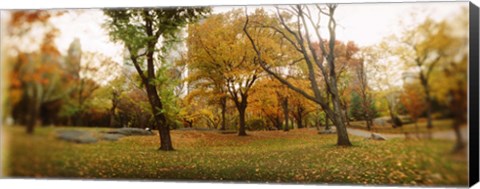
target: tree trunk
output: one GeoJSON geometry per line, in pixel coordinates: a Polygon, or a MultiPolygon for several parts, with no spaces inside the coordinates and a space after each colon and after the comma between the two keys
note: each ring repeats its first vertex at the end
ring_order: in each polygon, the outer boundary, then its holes
{"type": "Polygon", "coordinates": [[[432,101],[430,97],[430,92],[428,92],[427,95],[427,100],[428,98],[427,103],[427,127],[428,129],[432,129],[433,128],[432,119],[432,101]]]}
{"type": "Polygon", "coordinates": [[[289,131],[289,113],[288,102],[288,98],[284,97],[282,100],[282,106],[284,114],[284,131],[289,131]]]}
{"type": "Polygon", "coordinates": [[[398,127],[398,126],[395,121],[395,117],[393,112],[393,108],[391,104],[387,98],[387,104],[390,117],[392,126],[394,128],[398,127]]]}
{"type": "Polygon", "coordinates": [[[238,106],[239,116],[239,131],[238,136],[247,136],[246,132],[245,119],[245,114],[246,106],[240,106],[239,108],[238,106]]]}
{"type": "Polygon", "coordinates": [[[161,102],[156,89],[155,86],[148,84],[149,85],[145,85],[147,89],[147,92],[150,104],[152,109],[156,124],[156,126],[159,132],[160,140],[160,146],[159,150],[169,151],[174,150],[173,146],[171,142],[170,131],[169,125],[167,121],[166,117],[164,113],[159,111],[159,110],[163,110],[163,106],[162,102],[161,102]]]}
{"type": "Polygon", "coordinates": [[[454,121],[453,130],[454,128],[456,139],[456,143],[452,151],[453,153],[463,150],[466,146],[464,142],[461,134],[460,127],[461,126],[460,122],[456,121],[454,121]]]}
{"type": "MultiPolygon", "coordinates": [[[[456,139],[456,143],[453,149],[452,148],[452,153],[456,153],[462,151],[466,146],[465,142],[464,142],[462,137],[460,128],[462,124],[467,122],[467,116],[466,118],[467,112],[467,95],[466,91],[465,91],[460,88],[455,91],[453,90],[450,91],[450,95],[452,99],[450,103],[450,107],[453,111],[454,117],[453,128],[455,133],[456,139]]],[[[462,83],[458,83],[460,87],[461,85],[462,87],[462,83]]]]}
{"type": "Polygon", "coordinates": [[[373,124],[373,122],[371,118],[369,118],[366,120],[367,126],[369,131],[372,130],[373,124]]]}
{"type": "Polygon", "coordinates": [[[343,121],[340,114],[340,116],[336,116],[336,119],[332,120],[334,123],[336,127],[337,137],[337,145],[340,146],[351,146],[350,140],[349,139],[347,130],[343,121]]]}
{"type": "Polygon", "coordinates": [[[186,127],[189,128],[193,128],[193,120],[189,120],[184,118],[184,122],[186,123],[186,127]]]}
{"type": "MultiPolygon", "coordinates": [[[[160,146],[159,150],[170,151],[174,150],[171,140],[169,123],[168,123],[164,112],[163,105],[158,94],[156,87],[152,81],[156,78],[155,74],[154,57],[153,59],[155,46],[157,42],[157,39],[148,41],[147,46],[146,58],[147,62],[147,66],[146,75],[143,71],[135,56],[131,55],[131,59],[138,73],[141,77],[144,85],[146,89],[148,97],[150,103],[156,126],[159,132],[160,140],[160,146]]],[[[144,10],[145,24],[145,28],[147,36],[154,37],[153,30],[153,22],[148,10],[144,10]]]]}
{"type": "Polygon", "coordinates": [[[112,92],[112,101],[111,99],[112,106],[110,110],[110,126],[112,127],[116,126],[116,122],[115,111],[118,104],[118,96],[119,96],[118,92],[114,89],[112,92]]]}
{"type": "MultiPolygon", "coordinates": [[[[337,128],[337,146],[351,146],[348,135],[339,103],[340,98],[337,87],[335,67],[335,52],[336,33],[335,35],[336,22],[334,18],[334,13],[337,5],[329,3],[327,13],[324,12],[329,18],[328,26],[330,37],[328,41],[328,54],[324,45],[324,41],[320,40],[319,46],[322,51],[322,57],[326,58],[328,64],[326,68],[323,65],[323,58],[318,58],[316,51],[311,42],[308,27],[305,20],[305,16],[303,12],[304,8],[299,5],[292,8],[297,15],[298,28],[300,29],[303,22],[304,32],[303,34],[300,30],[296,35],[302,36],[305,34],[306,37],[296,38],[294,43],[299,45],[299,51],[303,54],[303,58],[307,64],[308,72],[308,76],[310,83],[310,89],[314,92],[313,96],[308,94],[307,92],[299,88],[269,69],[264,60],[260,59],[260,67],[268,73],[291,89],[320,105],[332,120],[337,128]],[[318,85],[318,80],[316,79],[314,65],[315,63],[322,73],[325,84],[326,82],[327,94],[332,94],[333,110],[329,107],[327,101],[325,101],[318,85]],[[308,47],[304,45],[308,43],[308,47]]],[[[258,56],[262,58],[261,53],[247,29],[248,21],[248,15],[243,29],[258,56]]],[[[280,21],[284,28],[291,31],[290,27],[286,24],[282,16],[280,16],[280,21]]],[[[317,38],[321,39],[319,32],[316,30],[317,38]]],[[[313,20],[307,16],[307,17],[313,24],[313,20]]],[[[319,25],[312,24],[319,27],[319,25]]]]}
{"type": "Polygon", "coordinates": [[[367,129],[369,132],[372,128],[372,119],[370,117],[368,112],[366,112],[365,115],[365,120],[367,125],[367,129]]]}
{"type": "Polygon", "coordinates": [[[300,128],[304,128],[303,124],[303,120],[301,115],[300,114],[297,120],[297,128],[302,129],[300,128]]]}
{"type": "MultiPolygon", "coordinates": [[[[347,130],[344,122],[343,121],[343,115],[341,111],[342,110],[340,106],[339,100],[336,95],[332,95],[333,111],[333,112],[329,114],[333,114],[333,115],[329,117],[334,117],[333,121],[336,128],[337,136],[337,145],[340,146],[350,146],[352,145],[349,139],[347,130]]],[[[333,90],[335,90],[334,94],[336,94],[336,89],[333,90]]]]}
{"type": "MultiPolygon", "coordinates": [[[[330,129],[329,119],[330,119],[327,113],[325,111],[325,130],[330,130],[331,128],[330,129]]],[[[330,104],[330,95],[328,92],[326,96],[327,101],[326,102],[326,106],[328,106],[329,108],[330,104]]]]}
{"type": "Polygon", "coordinates": [[[432,100],[430,94],[430,87],[428,83],[428,78],[425,77],[422,71],[420,73],[420,80],[425,93],[426,106],[427,116],[427,127],[428,129],[432,129],[433,128],[432,119],[432,115],[431,117],[432,111],[432,100]]]}
{"type": "MultiPolygon", "coordinates": [[[[160,126],[159,129],[161,145],[159,149],[159,150],[168,151],[172,151],[174,150],[171,141],[170,129],[168,125],[164,126],[160,126]]],[[[158,125],[157,126],[158,128],[158,125]]]]}
{"type": "Polygon", "coordinates": [[[112,112],[111,110],[110,114],[110,118],[109,123],[110,127],[114,127],[115,125],[115,115],[114,111],[112,112]]]}
{"type": "Polygon", "coordinates": [[[246,94],[240,94],[240,98],[239,100],[238,96],[234,96],[233,100],[234,100],[236,107],[239,113],[239,131],[238,136],[247,136],[246,131],[246,129],[245,114],[248,103],[248,95],[246,94]]]}
{"type": "Polygon", "coordinates": [[[276,128],[278,129],[276,130],[281,130],[282,125],[281,122],[280,116],[276,116],[275,119],[275,123],[274,123],[276,128]]]}
{"type": "Polygon", "coordinates": [[[303,128],[304,128],[303,121],[303,115],[304,109],[300,106],[298,106],[297,109],[297,117],[296,119],[297,123],[297,127],[298,129],[303,128]]]}
{"type": "Polygon", "coordinates": [[[29,110],[29,118],[27,123],[26,132],[28,134],[32,134],[34,133],[34,129],[36,125],[38,117],[38,111],[39,107],[38,103],[39,103],[37,100],[33,99],[32,102],[31,107],[27,110],[29,110]]]}
{"type": "Polygon", "coordinates": [[[279,116],[266,116],[267,119],[270,120],[271,124],[272,122],[272,126],[278,130],[281,130],[282,125],[281,124],[281,120],[279,116]]]}
{"type": "Polygon", "coordinates": [[[220,131],[221,130],[226,130],[226,107],[227,99],[226,97],[222,97],[221,100],[221,114],[222,118],[220,131]]]}

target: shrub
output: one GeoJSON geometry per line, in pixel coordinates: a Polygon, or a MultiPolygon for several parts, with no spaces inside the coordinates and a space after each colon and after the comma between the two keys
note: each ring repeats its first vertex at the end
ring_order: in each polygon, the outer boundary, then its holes
{"type": "Polygon", "coordinates": [[[264,126],[266,125],[262,119],[257,118],[255,119],[247,120],[246,125],[247,129],[250,130],[263,130],[267,127],[264,126]]]}

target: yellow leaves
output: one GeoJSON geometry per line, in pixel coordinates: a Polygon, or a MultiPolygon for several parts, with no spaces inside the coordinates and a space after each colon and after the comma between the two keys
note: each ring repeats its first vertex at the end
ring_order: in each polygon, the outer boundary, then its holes
{"type": "Polygon", "coordinates": [[[401,180],[407,177],[403,172],[396,170],[392,172],[388,175],[388,177],[392,183],[396,183],[399,180],[401,180]]]}
{"type": "Polygon", "coordinates": [[[396,165],[399,167],[403,166],[402,165],[402,164],[399,160],[396,165]]]}
{"type": "Polygon", "coordinates": [[[379,143],[352,136],[354,147],[346,148],[335,147],[336,138],[332,136],[318,136],[315,130],[292,131],[287,135],[282,131],[266,131],[250,132],[251,136],[240,137],[208,131],[183,131],[173,130],[171,134],[177,150],[173,152],[158,152],[158,136],[142,136],[125,138],[116,142],[100,142],[96,144],[82,145],[58,142],[54,134],[58,128],[42,127],[33,138],[23,134],[21,128],[9,127],[4,131],[13,136],[10,141],[11,157],[7,163],[12,168],[10,176],[31,176],[52,177],[145,179],[180,179],[185,180],[198,179],[234,181],[273,182],[376,184],[437,185],[465,185],[468,181],[466,160],[459,162],[446,154],[453,144],[446,141],[415,141],[391,140],[379,143]]]}

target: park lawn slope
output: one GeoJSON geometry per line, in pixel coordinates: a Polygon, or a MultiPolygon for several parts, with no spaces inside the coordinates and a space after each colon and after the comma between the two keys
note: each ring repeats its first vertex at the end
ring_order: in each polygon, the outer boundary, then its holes
{"type": "MultiPolygon", "coordinates": [[[[104,141],[94,144],[77,144],[60,141],[55,138],[57,130],[72,128],[55,128],[51,127],[39,128],[33,136],[27,135],[22,127],[7,127],[3,129],[8,136],[7,165],[6,176],[13,177],[62,178],[144,179],[151,180],[195,180],[267,182],[322,183],[428,185],[467,185],[467,161],[464,155],[450,155],[449,151],[453,145],[451,141],[430,140],[411,141],[400,139],[381,141],[366,140],[360,137],[351,136],[354,147],[335,147],[336,135],[318,135],[314,129],[293,130],[289,132],[277,131],[264,131],[248,132],[248,137],[239,137],[234,134],[222,134],[212,131],[172,131],[173,144],[177,151],[170,152],[158,151],[159,143],[158,136],[135,136],[125,137],[115,142],[104,141]]],[[[98,132],[100,129],[84,129],[98,132]]]]}

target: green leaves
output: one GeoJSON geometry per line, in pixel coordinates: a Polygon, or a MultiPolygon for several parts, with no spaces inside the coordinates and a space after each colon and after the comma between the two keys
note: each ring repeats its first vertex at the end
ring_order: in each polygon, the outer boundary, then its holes
{"type": "Polygon", "coordinates": [[[210,12],[210,8],[199,8],[177,7],[175,8],[161,8],[153,9],[149,8],[137,9],[116,9],[104,10],[104,14],[108,17],[104,25],[113,41],[120,42],[124,44],[130,55],[129,59],[133,64],[144,85],[147,90],[149,100],[153,110],[160,115],[166,115],[165,117],[161,116],[156,119],[168,119],[160,121],[168,121],[169,126],[176,122],[176,116],[179,112],[178,108],[177,97],[174,91],[175,86],[179,78],[172,74],[176,69],[168,58],[169,52],[178,41],[178,33],[187,24],[200,18],[205,14],[210,12]]]}
{"type": "Polygon", "coordinates": [[[196,8],[181,7],[177,8],[149,9],[108,9],[104,10],[104,14],[110,18],[105,22],[104,26],[108,31],[110,36],[113,41],[124,43],[129,49],[130,53],[136,56],[140,55],[142,49],[146,48],[147,44],[152,44],[155,46],[161,36],[163,39],[162,46],[155,50],[165,51],[167,50],[171,41],[176,38],[177,32],[189,22],[194,22],[210,11],[210,8],[206,7],[196,8]],[[153,25],[154,30],[146,32],[145,28],[148,20],[152,22],[147,24],[153,25]],[[148,35],[149,32],[154,35],[148,35]]]}

